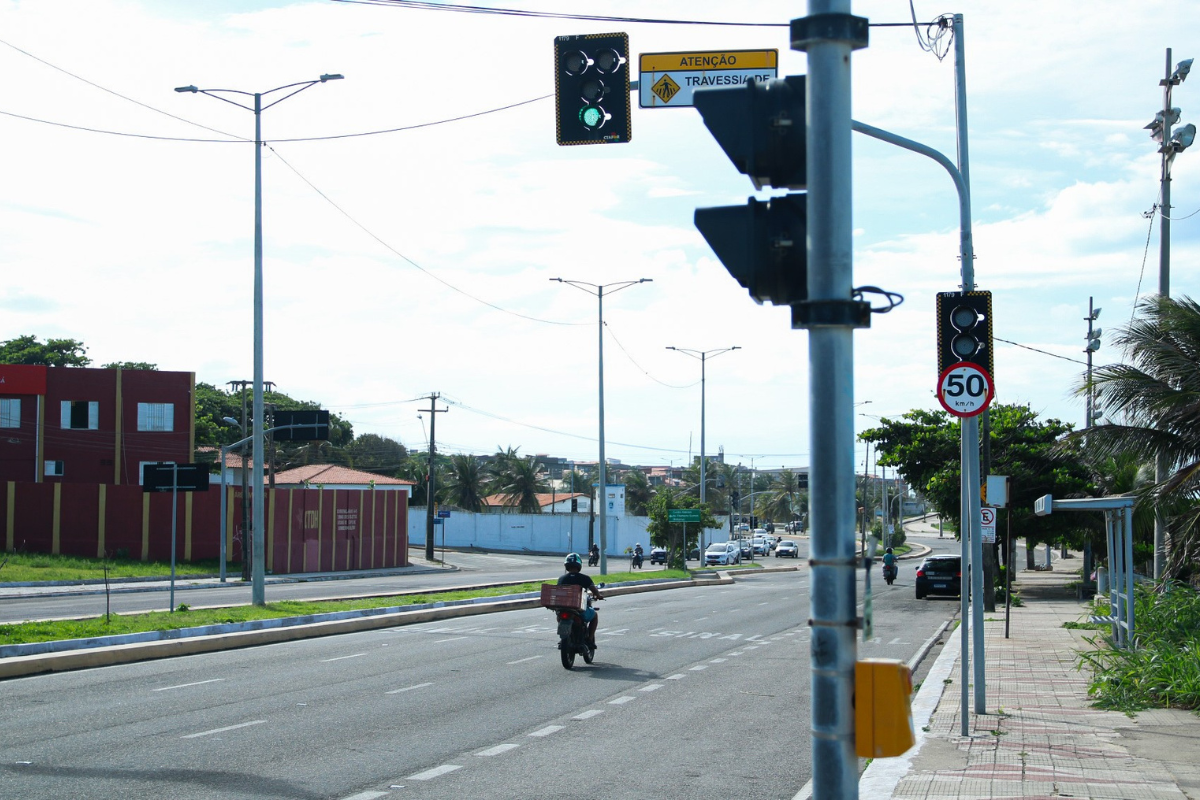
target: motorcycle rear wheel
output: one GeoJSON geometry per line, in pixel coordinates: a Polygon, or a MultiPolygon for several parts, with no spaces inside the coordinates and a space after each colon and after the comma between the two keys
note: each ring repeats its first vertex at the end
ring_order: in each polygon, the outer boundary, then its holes
{"type": "Polygon", "coordinates": [[[568,670],[573,669],[575,658],[575,651],[564,648],[560,650],[561,662],[563,667],[568,670]]]}

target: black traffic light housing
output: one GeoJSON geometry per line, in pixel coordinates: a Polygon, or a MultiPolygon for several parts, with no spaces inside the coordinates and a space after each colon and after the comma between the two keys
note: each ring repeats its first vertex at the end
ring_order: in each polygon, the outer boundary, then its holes
{"type": "Polygon", "coordinates": [[[555,37],[555,68],[556,136],[558,145],[579,145],[629,142],[631,138],[631,113],[628,34],[622,33],[563,36],[555,37]]]}
{"type": "Polygon", "coordinates": [[[938,371],[939,375],[955,363],[964,362],[975,364],[984,368],[990,376],[994,376],[993,363],[993,335],[991,297],[991,291],[972,291],[968,292],[940,292],[937,296],[938,371]]]}
{"type": "MultiPolygon", "coordinates": [[[[806,185],[806,155],[805,76],[791,76],[765,82],[750,80],[737,87],[697,90],[693,101],[710,132],[739,171],[749,176],[757,190],[766,186],[802,190],[806,185]]],[[[796,306],[807,300],[807,215],[806,194],[794,193],[761,201],[751,198],[746,205],[697,209],[694,216],[695,224],[727,270],[747,290],[756,302],[796,306]]]]}

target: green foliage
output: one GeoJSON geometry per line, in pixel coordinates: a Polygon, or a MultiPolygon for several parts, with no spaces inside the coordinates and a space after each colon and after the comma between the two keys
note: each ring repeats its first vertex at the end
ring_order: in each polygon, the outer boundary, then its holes
{"type": "Polygon", "coordinates": [[[717,520],[707,508],[701,505],[698,498],[663,486],[654,496],[648,506],[648,515],[650,519],[647,529],[652,544],[667,547],[668,551],[667,566],[676,569],[685,569],[685,546],[689,551],[694,543],[698,546],[700,529],[710,529],[719,527],[717,520]],[[668,510],[678,508],[701,508],[701,523],[668,523],[668,510]],[[683,541],[685,526],[687,531],[687,543],[683,541]]]}
{"type": "Polygon", "coordinates": [[[85,367],[90,366],[91,360],[86,354],[87,348],[82,342],[72,339],[49,339],[44,343],[38,341],[37,337],[32,335],[23,335],[0,343],[0,363],[54,366],[85,367]]]}
{"type": "Polygon", "coordinates": [[[645,473],[638,469],[630,470],[625,474],[623,482],[626,488],[626,496],[625,500],[627,513],[634,516],[648,516],[648,505],[654,493],[645,473]]]}
{"type": "Polygon", "coordinates": [[[100,368],[107,369],[137,370],[140,371],[158,371],[157,365],[146,362],[133,362],[123,361],[121,362],[114,362],[105,364],[100,368]]]}
{"type": "MultiPolygon", "coordinates": [[[[18,582],[102,580],[105,576],[103,566],[108,565],[108,576],[111,581],[126,578],[162,577],[170,574],[170,562],[144,561],[121,556],[106,559],[19,552],[4,555],[5,565],[0,575],[4,581],[18,582]]],[[[176,562],[177,576],[216,575],[219,571],[219,562],[214,559],[200,562],[176,562]]]]}
{"type": "Polygon", "coordinates": [[[533,457],[520,457],[517,448],[510,448],[499,450],[493,458],[488,470],[491,476],[491,491],[504,497],[507,504],[514,506],[517,513],[541,513],[541,505],[537,494],[549,492],[549,486],[541,476],[545,471],[544,465],[533,457]]]}
{"type": "Polygon", "coordinates": [[[1200,710],[1200,594],[1186,584],[1172,583],[1158,590],[1144,585],[1136,587],[1135,613],[1137,646],[1123,649],[1112,648],[1096,639],[1090,639],[1098,649],[1080,652],[1076,656],[1080,667],[1089,666],[1092,674],[1089,691],[1100,707],[1131,711],[1149,708],[1164,707],[1200,710]]]}
{"type": "Polygon", "coordinates": [[[486,475],[480,460],[473,455],[463,454],[451,455],[449,467],[445,475],[445,487],[442,496],[443,502],[469,512],[481,512],[484,507],[484,499],[488,493],[486,475]]]}
{"type": "Polygon", "coordinates": [[[357,437],[345,448],[352,468],[392,477],[407,458],[407,450],[402,444],[390,438],[374,434],[364,434],[357,437]]]}

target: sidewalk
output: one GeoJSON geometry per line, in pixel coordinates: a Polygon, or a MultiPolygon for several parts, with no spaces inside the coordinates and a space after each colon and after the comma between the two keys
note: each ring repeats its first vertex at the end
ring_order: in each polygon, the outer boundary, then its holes
{"type": "Polygon", "coordinates": [[[1063,622],[1083,620],[1087,607],[1067,585],[1079,579],[1073,572],[1020,572],[1018,584],[1025,605],[1011,609],[1010,638],[1004,638],[1004,608],[985,615],[986,715],[974,715],[974,694],[969,701],[968,736],[963,737],[960,717],[962,669],[959,630],[944,634],[944,648],[914,699],[913,714],[917,743],[904,757],[872,760],[860,778],[859,797],[869,799],[975,800],[979,798],[1081,798],[1139,800],[1200,800],[1200,716],[1177,710],[1150,710],[1132,715],[1092,708],[1088,696],[1089,672],[1076,671],[1075,651],[1092,647],[1083,637],[1105,634],[1094,631],[1065,629],[1063,622]]]}

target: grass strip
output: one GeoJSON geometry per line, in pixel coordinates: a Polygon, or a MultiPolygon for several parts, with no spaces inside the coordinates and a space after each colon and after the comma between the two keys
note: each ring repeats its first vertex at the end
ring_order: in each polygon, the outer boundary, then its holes
{"type": "MultiPolygon", "coordinates": [[[[306,616],[323,613],[406,606],[484,597],[494,597],[538,591],[543,581],[532,581],[518,585],[343,600],[309,601],[282,601],[259,606],[252,605],[205,609],[193,609],[182,603],[175,613],[162,611],[92,617],[74,620],[38,621],[0,625],[0,645],[7,645],[86,638],[244,622],[256,620],[306,616]]],[[[678,570],[668,570],[651,573],[613,573],[603,577],[608,584],[655,578],[687,579],[691,574],[678,570]]]]}
{"type": "MultiPolygon", "coordinates": [[[[171,571],[170,562],[148,561],[126,558],[99,559],[34,553],[0,553],[0,582],[26,583],[33,582],[104,580],[106,567],[109,581],[133,578],[151,578],[168,579],[171,571]]],[[[214,559],[195,562],[176,562],[176,577],[219,574],[219,561],[214,559]]],[[[232,574],[240,574],[241,564],[230,564],[226,569],[232,574]]]]}

